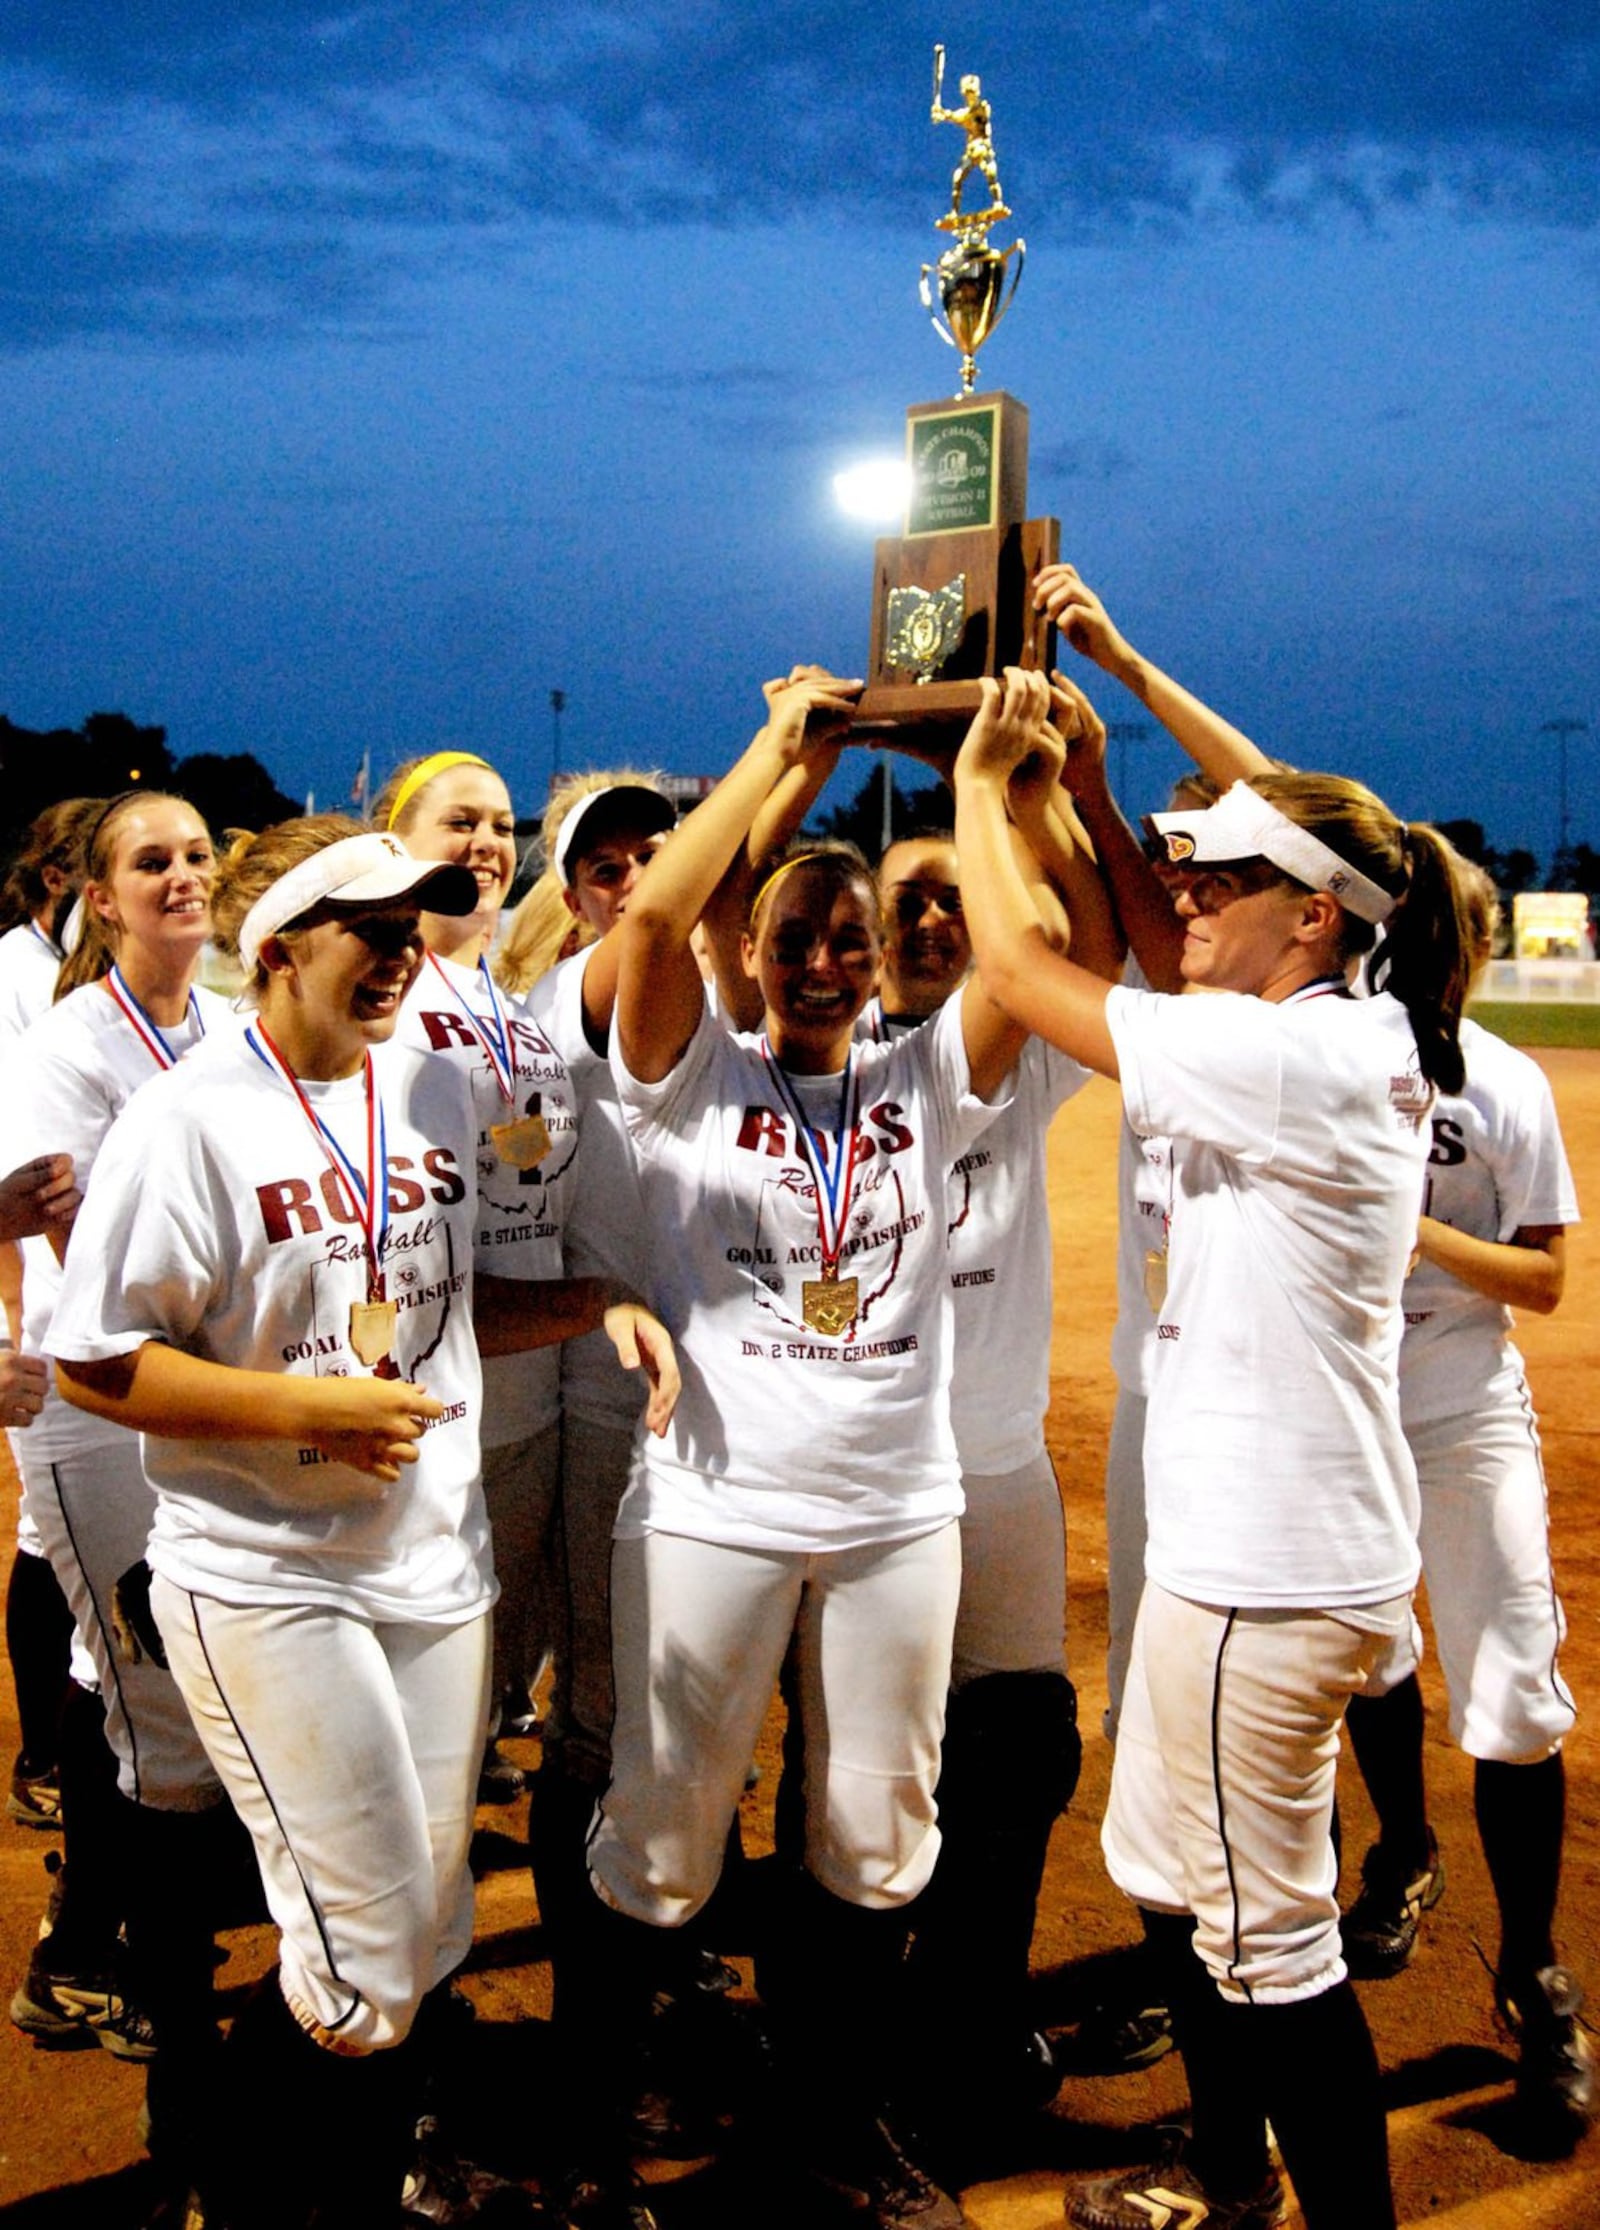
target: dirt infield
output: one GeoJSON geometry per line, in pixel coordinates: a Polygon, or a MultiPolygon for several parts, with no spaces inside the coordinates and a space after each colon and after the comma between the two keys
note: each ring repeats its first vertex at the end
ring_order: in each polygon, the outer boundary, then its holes
{"type": "MultiPolygon", "coordinates": [[[[1432,1668],[1425,1668],[1433,1815],[1448,1862],[1449,1887],[1411,1968],[1396,1981],[1362,1988],[1386,2076],[1396,2186],[1402,2223],[1479,2230],[1600,2225],[1600,2139],[1591,2138],[1573,2160],[1552,2165],[1518,2158],[1506,2107],[1512,2063],[1475,1945],[1494,1956],[1493,1906],[1472,1826],[1470,1767],[1444,1740],[1432,1668]]],[[[1057,1237],[1057,1303],[1049,1438],[1068,1504],[1072,1662],[1086,1731],[1097,1729],[1104,1700],[1104,1528],[1099,1479],[1113,1393],[1106,1349],[1114,1301],[1116,1095],[1097,1082],[1062,1113],[1052,1139],[1052,1206],[1057,1237]]],[[[1600,1676],[1600,1436],[1591,1387],[1600,1334],[1600,1251],[1579,1232],[1571,1243],[1567,1297],[1555,1319],[1528,1319],[1521,1333],[1542,1418],[1558,1566],[1571,1629],[1563,1665],[1586,1716],[1569,1745],[1569,1852],[1559,1929],[1562,1951],[1600,2000],[1600,1753],[1593,1727],[1600,1676]]],[[[0,2021],[0,2222],[62,2230],[135,2223],[140,2216],[139,2073],[98,2051],[47,2055],[0,2021]]],[[[478,1932],[468,1987],[480,2010],[473,2095],[507,2169],[535,2154],[549,1993],[528,1880],[519,1858],[520,1810],[480,1815],[478,1932]]],[[[1063,2173],[1141,2158],[1148,2127],[1182,2107],[1182,2074],[1170,2058],[1140,2075],[1067,2081],[1056,2106],[999,2180],[969,2188],[965,2204],[982,2230],[1029,2230],[1060,2222],[1063,2173]]],[[[1069,2029],[1131,1929],[1131,1913],[1103,1875],[1096,1832],[1110,1771],[1107,1746],[1091,1733],[1079,1797],[1056,1834],[1034,1950],[1040,2025],[1069,2029]]],[[[653,2196],[663,2230],[788,2221],[780,2168],[749,2155],[663,2183],[653,2196]]],[[[41,1857],[53,1839],[0,1825],[0,1977],[7,1992],[21,1976],[45,1891],[41,1857]]],[[[1600,1216],[1600,1054],[1558,1051],[1538,1056],[1552,1079],[1582,1200],[1600,1216]]],[[[1348,1877],[1370,1837],[1370,1816],[1352,1779],[1343,1793],[1348,1877]]],[[[265,1930],[230,1937],[229,1990],[267,1964],[265,1930]]],[[[759,1846],[771,1773],[751,1802],[746,1840],[759,1846]]],[[[0,1757],[15,1752],[9,1686],[0,1709],[0,1757]]]]}

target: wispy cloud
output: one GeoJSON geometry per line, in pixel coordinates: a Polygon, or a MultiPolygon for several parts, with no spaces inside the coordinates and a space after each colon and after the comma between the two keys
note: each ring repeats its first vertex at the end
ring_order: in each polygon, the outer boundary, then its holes
{"type": "MultiPolygon", "coordinates": [[[[824,209],[854,227],[937,202],[956,138],[926,122],[927,66],[937,15],[925,5],[594,5],[569,9],[420,0],[343,10],[260,0],[94,0],[69,8],[28,0],[0,17],[0,341],[13,348],[129,329],[182,343],[381,324],[394,278],[563,223],[731,225],[824,209]]],[[[1223,216],[1297,225],[1376,221],[1416,205],[1585,230],[1600,216],[1600,30],[1590,5],[1526,5],[1512,14],[1486,0],[1336,0],[1302,11],[1268,0],[1150,4],[1096,47],[1081,18],[1030,5],[951,52],[952,70],[979,67],[995,103],[1002,171],[1015,204],[1089,240],[1143,227],[1176,232],[1223,216]]]]}

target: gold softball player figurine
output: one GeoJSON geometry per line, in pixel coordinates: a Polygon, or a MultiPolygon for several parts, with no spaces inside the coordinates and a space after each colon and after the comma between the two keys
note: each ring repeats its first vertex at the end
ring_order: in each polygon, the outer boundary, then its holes
{"type": "Polygon", "coordinates": [[[964,75],[959,82],[964,104],[959,109],[946,108],[941,101],[946,51],[941,43],[934,49],[934,88],[931,113],[933,123],[958,123],[966,133],[966,144],[952,179],[952,209],[937,221],[940,228],[961,234],[976,232],[981,236],[989,226],[1011,214],[1003,199],[992,140],[990,104],[982,98],[980,78],[974,74],[964,75]],[[962,194],[966,180],[974,168],[980,171],[990,189],[991,207],[977,216],[962,211],[962,194]]]}
{"type": "Polygon", "coordinates": [[[1019,239],[1002,253],[989,246],[990,228],[1012,215],[1002,195],[993,144],[990,105],[983,97],[979,77],[971,73],[960,78],[963,106],[953,109],[942,104],[945,47],[935,46],[932,121],[959,124],[966,134],[965,147],[952,177],[951,208],[936,220],[936,227],[955,236],[936,263],[922,267],[920,293],[937,330],[962,355],[962,396],[973,393],[977,351],[999,323],[1015,291],[1025,257],[1025,243],[1019,239]],[[961,202],[966,182],[975,169],[989,185],[990,203],[985,209],[968,211],[961,202]],[[1006,269],[1015,257],[1009,295],[1006,289],[1006,269]],[[935,306],[934,287],[945,318],[935,306]]]}

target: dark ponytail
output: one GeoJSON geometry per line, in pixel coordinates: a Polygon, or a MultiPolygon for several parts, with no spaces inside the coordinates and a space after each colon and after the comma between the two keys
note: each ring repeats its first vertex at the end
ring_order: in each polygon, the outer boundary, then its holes
{"type": "Polygon", "coordinates": [[[1251,786],[1291,820],[1318,836],[1337,856],[1398,901],[1381,930],[1345,909],[1342,958],[1374,951],[1374,974],[1408,1011],[1423,1076],[1443,1093],[1458,1094],[1465,1080],[1458,1028],[1476,958],[1465,881],[1454,871],[1458,856],[1438,831],[1427,824],[1403,824],[1373,792],[1346,778],[1320,774],[1276,772],[1252,777],[1251,786]]]}
{"type": "Polygon", "coordinates": [[[1477,957],[1466,895],[1452,865],[1457,855],[1437,830],[1419,822],[1406,829],[1404,847],[1410,870],[1404,894],[1382,931],[1388,966],[1385,988],[1407,1008],[1423,1074],[1444,1094],[1459,1094],[1466,1079],[1458,1028],[1477,957]]]}
{"type": "MultiPolygon", "coordinates": [[[[56,869],[66,880],[73,895],[83,878],[85,838],[103,811],[104,799],[69,798],[44,809],[29,826],[0,893],[0,932],[35,920],[49,907],[52,895],[45,878],[45,869],[56,869]]],[[[59,908],[63,918],[70,902],[70,895],[59,908]]]]}

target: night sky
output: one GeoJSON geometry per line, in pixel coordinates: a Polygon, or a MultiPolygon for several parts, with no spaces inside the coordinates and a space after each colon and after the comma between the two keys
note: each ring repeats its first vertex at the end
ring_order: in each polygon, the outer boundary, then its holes
{"type": "MultiPolygon", "coordinates": [[[[873,530],[838,513],[832,473],[902,443],[905,406],[950,392],[957,366],[915,298],[961,138],[928,118],[933,41],[992,99],[1001,176],[1029,254],[1013,313],[983,353],[980,383],[1020,395],[1032,412],[1031,510],[1060,516],[1064,547],[1135,640],[1282,757],[1364,775],[1407,814],[1469,815],[1547,858],[1557,836],[1555,719],[1599,720],[1600,21],[1593,6],[1479,0],[1114,0],[1097,10],[1021,6],[390,4],[333,11],[292,0],[10,0],[0,30],[0,713],[39,729],[112,708],[167,727],[173,752],[255,751],[286,789],[340,803],[358,765],[449,742],[485,752],[536,810],[551,767],[550,689],[566,690],[562,760],[720,769],[756,724],[759,680],[802,656],[863,669],[873,530]]],[[[1600,842],[1600,803],[1581,736],[1572,752],[1573,835],[1600,842]]],[[[1172,758],[1142,742],[1125,748],[1133,804],[1154,803],[1172,758]]],[[[1140,710],[1098,676],[1090,687],[1108,718],[1140,710]]]]}

